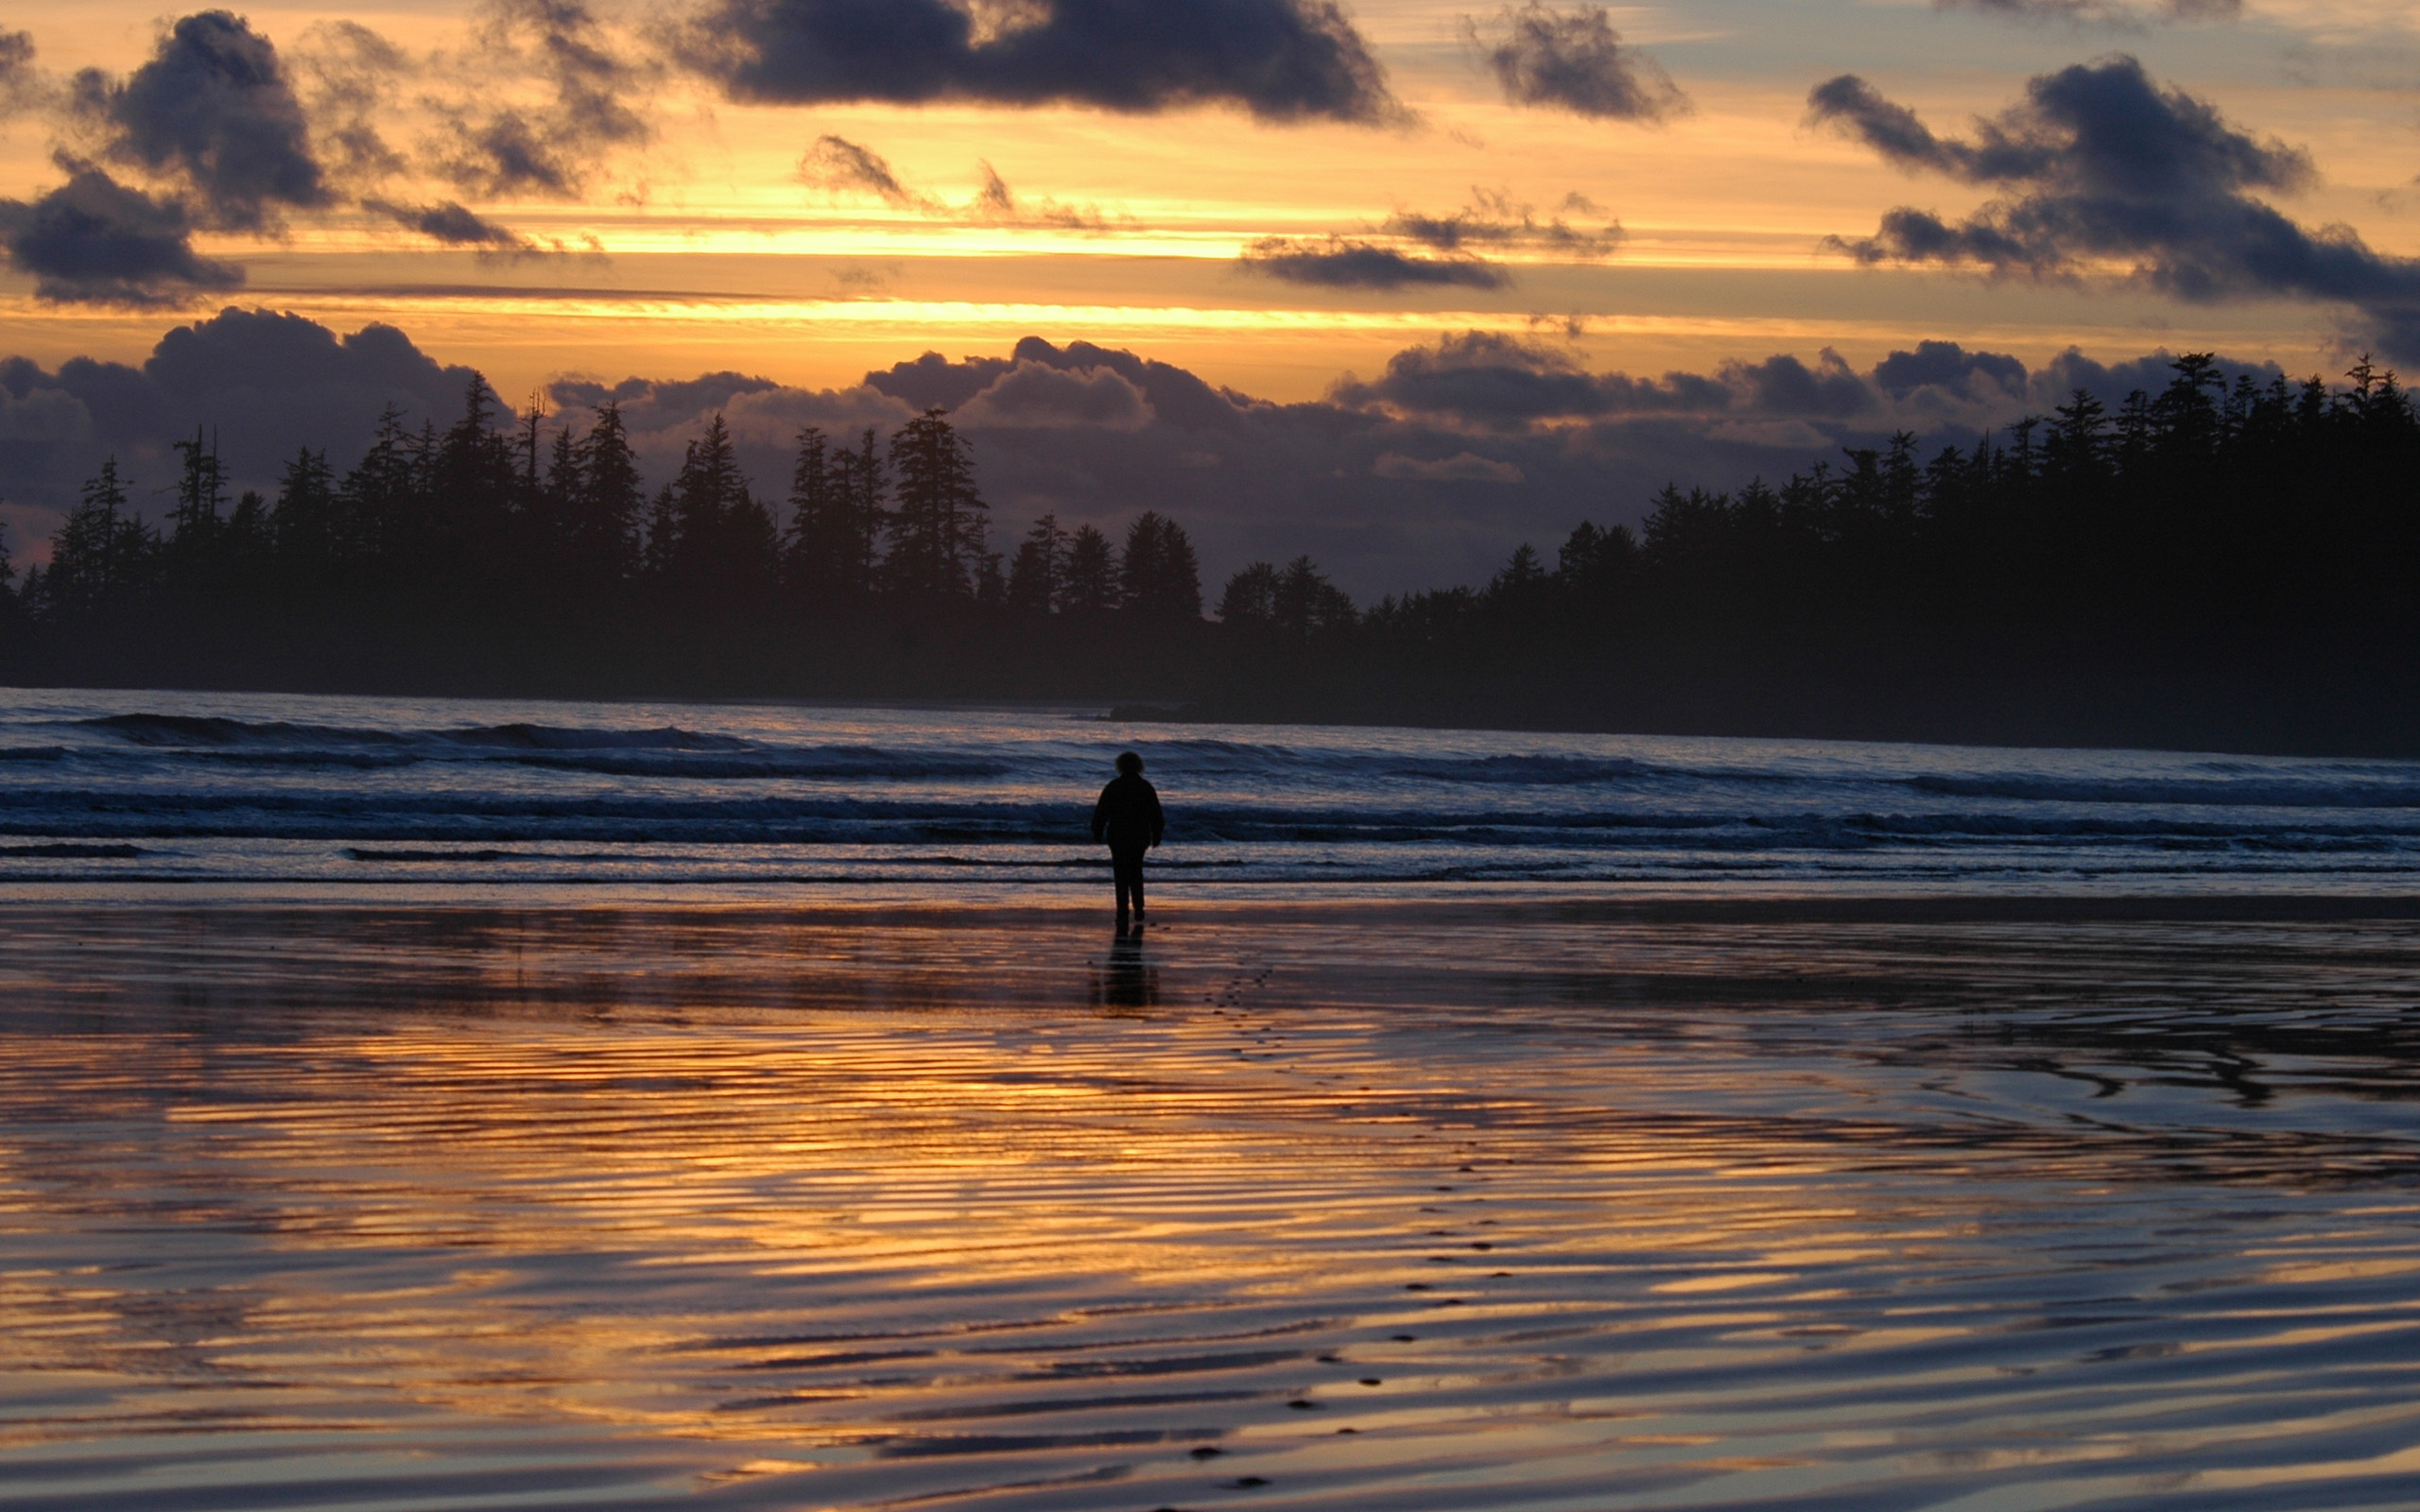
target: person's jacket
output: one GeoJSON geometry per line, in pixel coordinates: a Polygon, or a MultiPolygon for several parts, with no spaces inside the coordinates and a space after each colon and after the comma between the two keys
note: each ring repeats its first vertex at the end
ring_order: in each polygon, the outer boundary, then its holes
{"type": "Polygon", "coordinates": [[[1137,851],[1160,844],[1164,830],[1164,817],[1154,787],[1138,774],[1125,774],[1114,779],[1103,788],[1093,814],[1091,830],[1096,840],[1105,840],[1113,850],[1137,851]]]}

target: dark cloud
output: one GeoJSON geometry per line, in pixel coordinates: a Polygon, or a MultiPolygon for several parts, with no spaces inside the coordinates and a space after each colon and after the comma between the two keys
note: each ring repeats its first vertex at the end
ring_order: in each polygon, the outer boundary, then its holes
{"type": "MultiPolygon", "coordinates": [[[[1542,221],[1534,206],[1512,200],[1508,192],[1474,186],[1470,205],[1444,216],[1412,210],[1398,211],[1377,226],[1319,239],[1272,236],[1251,243],[1238,257],[1242,268],[1290,282],[1322,286],[1387,289],[1417,284],[1500,288],[1513,282],[1509,269],[1479,255],[1480,249],[1495,252],[1530,251],[1566,260],[1598,261],[1614,254],[1626,233],[1612,220],[1594,230],[1574,228],[1559,213],[1542,221]]],[[[1567,194],[1559,211],[1601,214],[1600,209],[1579,193],[1567,194]]]]}
{"type": "Polygon", "coordinates": [[[980,181],[975,196],[962,205],[954,205],[936,194],[910,186],[896,174],[887,160],[868,147],[835,135],[825,134],[803,157],[795,175],[803,182],[832,194],[868,194],[893,207],[935,218],[958,219],[991,226],[1046,227],[1098,233],[1139,227],[1130,215],[1114,218],[1093,205],[1070,206],[1047,198],[1032,202],[1021,200],[987,160],[977,164],[980,181]]]}
{"type": "Polygon", "coordinates": [[[957,422],[971,429],[1084,427],[1132,431],[1140,429],[1155,419],[1144,394],[1131,380],[1110,368],[1069,369],[1035,361],[1019,362],[978,392],[957,413],[957,422]]]}
{"type": "Polygon", "coordinates": [[[1933,387],[1962,398],[1978,397],[1984,393],[2021,392],[2028,376],[2024,364],[2014,356],[1985,352],[1966,352],[1958,342],[1924,340],[1912,351],[1893,352],[1875,368],[1873,377],[1877,387],[1893,399],[1904,399],[1921,387],[1933,387]]]}
{"type": "MultiPolygon", "coordinates": [[[[1473,187],[1473,204],[1449,215],[1439,216],[1406,211],[1397,213],[1381,225],[1380,231],[1444,252],[1461,252],[1479,247],[1501,249],[1536,249],[1584,260],[1599,260],[1613,254],[1625,235],[1618,222],[1610,222],[1594,231],[1574,228],[1558,215],[1540,222],[1533,205],[1513,202],[1506,192],[1473,187]]],[[[1562,209],[1593,212],[1597,207],[1576,193],[1567,197],[1562,209]]]]}
{"type": "Polygon", "coordinates": [[[412,75],[413,63],[401,49],[369,27],[346,19],[314,25],[292,54],[297,73],[306,80],[305,104],[322,163],[334,179],[354,185],[373,184],[407,170],[404,155],[388,143],[380,128],[398,82],[412,75]]]}
{"type": "Polygon", "coordinates": [[[2420,354],[2420,261],[2376,253],[2346,227],[2308,231],[2256,198],[2254,191],[2297,192],[2316,180],[2308,156],[2273,138],[2259,139],[2228,126],[2214,107],[2178,90],[2161,90],[2133,58],[2121,56],[2031,79],[2023,101],[1976,126],[1971,139],[1941,137],[1853,75],[1819,85],[1809,97],[1810,118],[1854,135],[1893,163],[2000,190],[2001,195],[1962,220],[1906,206],[1886,213],[1874,237],[1826,242],[1860,261],[1963,265],[2000,274],[2072,277],[2089,261],[2126,262],[2137,279],[2191,301],[2283,295],[2350,304],[2363,313],[2364,336],[2403,361],[2420,354]]]}
{"type": "Polygon", "coordinates": [[[254,232],[274,229],[282,208],[323,208],[334,198],[313,151],[304,113],[271,43],[229,11],[212,10],[182,17],[160,41],[151,59],[122,83],[88,68],[78,76],[74,87],[78,112],[104,125],[109,158],[186,183],[197,217],[216,228],[254,232]]]}
{"type": "Polygon", "coordinates": [[[1140,229],[1131,216],[1115,220],[1095,205],[1067,205],[1048,198],[1031,202],[1019,199],[988,161],[977,163],[982,183],[968,212],[970,217],[983,224],[1052,228],[1099,233],[1120,229],[1140,229]]]}
{"type": "Polygon", "coordinates": [[[1022,106],[1065,103],[1137,113],[1195,105],[1238,105],[1266,119],[1382,122],[1404,117],[1369,46],[1332,0],[1051,0],[1046,5],[975,8],[936,0],[712,0],[691,24],[684,49],[688,62],[717,78],[735,98],[769,103],[974,101],[1022,106]]]}
{"type": "Polygon", "coordinates": [[[203,424],[216,436],[232,485],[273,493],[280,469],[301,445],[324,448],[340,471],[359,459],[382,408],[390,403],[443,425],[458,414],[470,369],[438,364],[391,325],[372,324],[344,337],[299,315],[231,309],[167,333],[140,366],[74,357],[51,370],[18,356],[0,361],[0,495],[17,507],[10,539],[19,548],[45,541],[78,487],[109,455],[117,455],[138,505],[158,519],[157,500],[173,479],[178,460],[169,446],[203,424]]]}
{"type": "Polygon", "coordinates": [[[0,31],[0,120],[40,107],[46,92],[35,62],[36,49],[30,33],[0,31]]]}
{"type": "Polygon", "coordinates": [[[1733,405],[1733,390],[1719,380],[1676,371],[1657,380],[1587,372],[1568,352],[1547,345],[1493,333],[1472,332],[1443,336],[1434,347],[1412,347],[1393,355],[1381,378],[1368,384],[1349,375],[1331,389],[1331,402],[1346,407],[1436,419],[1484,429],[1522,429],[1536,421],[1596,418],[1642,413],[1720,413],[1733,405]]]}
{"type": "Polygon", "coordinates": [[[457,202],[443,201],[432,206],[411,206],[371,198],[361,203],[366,210],[447,246],[475,248],[485,251],[521,256],[542,255],[544,250],[529,239],[505,226],[482,217],[457,202]]]}
{"type": "Polygon", "coordinates": [[[37,278],[37,298],[52,301],[149,305],[183,303],[200,292],[235,288],[243,282],[242,269],[199,256],[191,244],[193,225],[183,205],[120,183],[95,165],[61,159],[70,180],[31,202],[0,199],[0,243],[11,266],[37,278]]]}
{"type": "Polygon", "coordinates": [[[884,158],[862,146],[836,135],[821,135],[801,159],[795,176],[810,187],[837,193],[857,192],[871,194],[890,206],[929,211],[945,207],[935,198],[908,189],[884,158]]]}
{"type": "Polygon", "coordinates": [[[577,198],[603,161],[615,150],[643,145],[653,138],[652,126],[634,100],[651,87],[653,69],[616,47],[595,14],[578,0],[489,0],[480,29],[478,61],[485,69],[538,77],[551,94],[544,104],[458,104],[448,107],[432,165],[464,191],[492,198],[525,194],[577,198]]]}
{"type": "Polygon", "coordinates": [[[1723,375],[1746,388],[1753,407],[1772,415],[1844,419],[1875,407],[1874,393],[1865,380],[1856,373],[1837,352],[1827,348],[1821,352],[1816,367],[1810,368],[1795,355],[1778,354],[1755,365],[1727,364],[1723,375]]]}
{"type": "Polygon", "coordinates": [[[1370,468],[1374,476],[1398,480],[1436,482],[1475,482],[1514,485],[1525,481],[1525,473],[1517,464],[1494,460],[1464,450],[1450,457],[1440,459],[1421,459],[1392,451],[1380,454],[1370,468]]]}
{"type": "Polygon", "coordinates": [[[1158,421],[1190,430],[1233,430],[1241,425],[1247,400],[1215,389],[1185,369],[1080,340],[1061,347],[1034,335],[1021,339],[1007,359],[972,356],[954,364],[935,352],[866,375],[866,386],[900,400],[917,412],[935,407],[957,412],[1017,367],[1037,366],[1076,373],[1098,370],[1115,372],[1138,391],[1158,421]]]}
{"type": "Polygon", "coordinates": [[[1461,21],[1466,43],[1497,79],[1509,102],[1557,107],[1595,119],[1658,121],[1688,112],[1690,103],[1653,58],[1622,44],[1603,7],[1584,4],[1564,13],[1532,0],[1525,8],[1506,9],[1487,24],[1467,16],[1461,21]]]}
{"type": "Polygon", "coordinates": [[[2120,0],[1933,0],[1936,9],[1972,9],[1994,15],[2031,21],[2048,20],[2085,24],[2137,25],[2148,19],[2173,22],[2233,21],[2241,14],[2241,0],[2158,0],[2148,6],[2127,4],[2120,0]]]}
{"type": "Polygon", "coordinates": [[[1267,236],[1249,245],[1238,259],[1242,268],[1291,283],[1329,287],[1391,289],[1410,285],[1456,285],[1483,288],[1503,287],[1511,279],[1501,267],[1472,256],[1428,257],[1366,240],[1332,235],[1323,240],[1267,236]]]}

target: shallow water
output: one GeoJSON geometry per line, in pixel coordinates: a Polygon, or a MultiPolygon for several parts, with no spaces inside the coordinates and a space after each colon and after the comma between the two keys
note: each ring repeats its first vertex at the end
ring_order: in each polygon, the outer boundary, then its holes
{"type": "Polygon", "coordinates": [[[2410,922],[1951,922],[1626,918],[1607,909],[1470,905],[1456,910],[1189,908],[1122,948],[1078,916],[682,910],[14,909],[0,967],[0,1507],[713,1506],[1074,1508],[2408,1507],[2420,1503],[2420,926],[2410,922]]]}
{"type": "Polygon", "coordinates": [[[1355,898],[1561,890],[1927,894],[2420,891],[2420,763],[1786,741],[1360,729],[1107,724],[1092,710],[934,710],[0,690],[0,896],[151,885],[320,894],[415,887],[614,891],[631,898],[710,885],[795,897],[1050,896],[1101,885],[1084,819],[1117,747],[1136,746],[1168,801],[1172,831],[1154,865],[1165,885],[1212,898],[1286,897],[1315,888],[1355,898]]]}

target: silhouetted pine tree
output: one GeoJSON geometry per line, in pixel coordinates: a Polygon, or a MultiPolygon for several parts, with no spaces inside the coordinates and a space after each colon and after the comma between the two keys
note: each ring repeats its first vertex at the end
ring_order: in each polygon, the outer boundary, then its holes
{"type": "Polygon", "coordinates": [[[910,596],[963,597],[971,592],[970,573],[985,556],[988,507],[976,488],[967,444],[946,421],[943,410],[933,407],[904,426],[890,438],[890,458],[895,480],[889,548],[884,564],[892,588],[910,596]]]}
{"type": "Polygon", "coordinates": [[[1037,520],[1020,544],[1011,565],[1004,594],[1007,607],[1025,613],[1048,614],[1058,608],[1063,594],[1068,540],[1067,534],[1060,528],[1054,512],[1046,512],[1037,520]]]}
{"type": "Polygon", "coordinates": [[[1120,605],[1128,610],[1160,619],[1199,620],[1202,607],[1198,560],[1188,537],[1176,523],[1153,511],[1146,511],[1131,524],[1120,565],[1120,605]]]}
{"type": "Polygon", "coordinates": [[[1062,613],[1095,614],[1115,608],[1118,602],[1118,566],[1115,546],[1101,531],[1089,524],[1080,526],[1069,541],[1059,607],[1062,613]]]}
{"type": "Polygon", "coordinates": [[[579,450],[579,484],[570,534],[573,549],[590,581],[602,585],[631,582],[641,572],[641,524],[646,504],[644,484],[617,404],[610,400],[597,407],[595,419],[579,450]]]}
{"type": "Polygon", "coordinates": [[[345,539],[334,474],[324,454],[303,446],[285,467],[267,529],[287,582],[303,591],[325,590],[329,578],[351,555],[345,539]]]}
{"type": "Polygon", "coordinates": [[[33,611],[46,619],[79,622],[127,605],[156,584],[159,551],[158,533],[137,514],[127,511],[128,494],[113,455],[105,461],[100,472],[83,486],[78,504],[72,508],[54,538],[51,564],[40,574],[33,611]]]}

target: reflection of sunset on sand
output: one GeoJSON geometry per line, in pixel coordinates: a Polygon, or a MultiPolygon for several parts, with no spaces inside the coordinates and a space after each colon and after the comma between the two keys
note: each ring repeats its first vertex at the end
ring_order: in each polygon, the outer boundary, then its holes
{"type": "Polygon", "coordinates": [[[2263,923],[2205,907],[2061,921],[2047,905],[1927,922],[1913,909],[1299,908],[1195,907],[1116,954],[1097,917],[1046,911],[89,910],[13,917],[0,1076],[9,1507],[132,1493],[148,1475],[312,1482],[309,1503],[523,1493],[539,1504],[858,1505],[907,1498],[1034,1508],[1196,1504],[1249,1480],[1276,1506],[1780,1505],[1872,1491],[2067,1504],[2216,1469],[2212,1499],[2394,1486],[2415,1404],[2389,1363],[2410,1356],[2410,1136],[2386,1111],[2410,1076],[2399,1004],[2412,926],[2329,917],[2263,923]]]}

